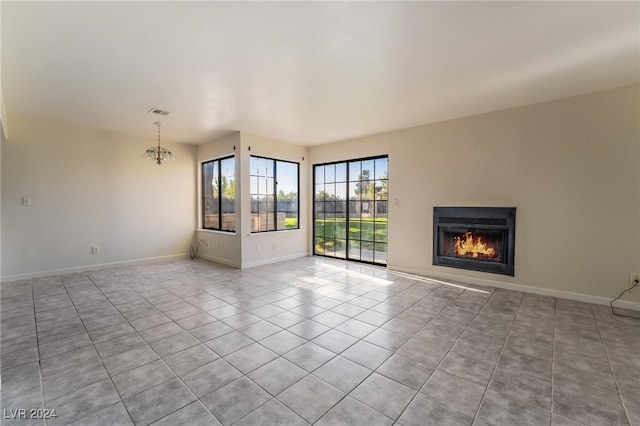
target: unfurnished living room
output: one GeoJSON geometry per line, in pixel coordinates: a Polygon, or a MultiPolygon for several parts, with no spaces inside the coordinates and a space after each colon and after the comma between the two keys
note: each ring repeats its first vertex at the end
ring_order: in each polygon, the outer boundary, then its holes
{"type": "Polygon", "coordinates": [[[1,121],[0,290],[2,425],[399,425],[623,425],[640,426],[640,2],[255,2],[173,1],[42,2],[0,1],[1,45],[1,121]]]}

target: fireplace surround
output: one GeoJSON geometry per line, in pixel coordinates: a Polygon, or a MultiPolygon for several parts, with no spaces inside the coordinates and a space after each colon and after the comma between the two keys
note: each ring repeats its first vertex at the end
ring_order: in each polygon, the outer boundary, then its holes
{"type": "Polygon", "coordinates": [[[505,275],[514,276],[515,220],[516,208],[494,207],[434,207],[433,214],[433,265],[451,267],[505,275]]]}

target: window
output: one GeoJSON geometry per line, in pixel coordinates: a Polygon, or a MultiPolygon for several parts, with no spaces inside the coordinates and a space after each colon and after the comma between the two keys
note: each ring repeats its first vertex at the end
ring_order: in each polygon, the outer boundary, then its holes
{"type": "Polygon", "coordinates": [[[207,229],[234,232],[236,228],[235,203],[235,189],[236,185],[235,174],[235,158],[232,156],[202,163],[202,228],[207,229]]]}
{"type": "Polygon", "coordinates": [[[260,232],[290,229],[299,229],[299,201],[298,197],[299,189],[299,164],[297,163],[254,156],[251,156],[250,161],[251,220],[251,232],[260,232]]]}
{"type": "Polygon", "coordinates": [[[387,264],[388,163],[388,156],[378,157],[318,165],[314,165],[314,254],[373,263],[387,264]]]}

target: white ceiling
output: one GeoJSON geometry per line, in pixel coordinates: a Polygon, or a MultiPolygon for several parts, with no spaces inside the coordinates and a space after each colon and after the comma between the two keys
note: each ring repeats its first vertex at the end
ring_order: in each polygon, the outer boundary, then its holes
{"type": "Polygon", "coordinates": [[[639,53],[640,2],[628,2],[21,2],[6,1],[2,1],[2,90],[8,112],[40,116],[82,126],[123,132],[153,138],[156,131],[153,121],[163,121],[163,139],[199,144],[237,130],[306,145],[325,143],[464,116],[556,99],[639,82],[639,53]],[[166,118],[146,114],[152,106],[172,111],[166,118]]]}

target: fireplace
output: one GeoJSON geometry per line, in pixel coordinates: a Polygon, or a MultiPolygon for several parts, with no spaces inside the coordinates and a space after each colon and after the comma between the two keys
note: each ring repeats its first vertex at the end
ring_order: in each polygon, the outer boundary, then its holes
{"type": "Polygon", "coordinates": [[[433,265],[458,268],[514,276],[515,208],[489,207],[434,207],[433,220],[433,265]]]}

